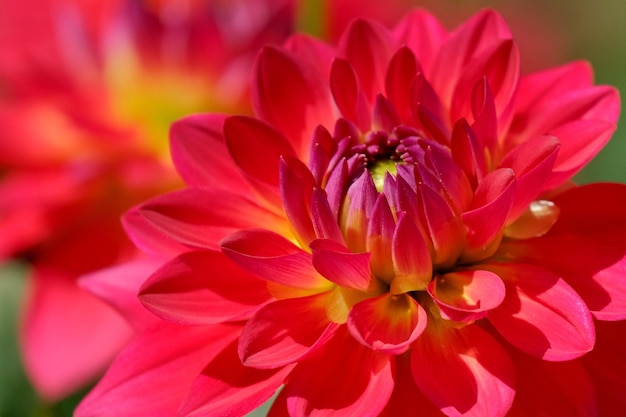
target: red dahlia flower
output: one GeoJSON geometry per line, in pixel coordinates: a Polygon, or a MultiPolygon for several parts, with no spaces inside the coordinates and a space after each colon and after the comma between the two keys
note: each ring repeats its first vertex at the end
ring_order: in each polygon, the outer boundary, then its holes
{"type": "MultiPolygon", "coordinates": [[[[188,188],[156,197],[128,213],[125,219],[131,238],[148,253],[175,256],[145,281],[138,296],[147,308],[169,322],[145,330],[126,348],[77,410],[77,416],[132,414],[202,416],[243,415],[261,404],[282,386],[269,416],[320,416],[623,416],[626,405],[613,384],[625,385],[611,368],[624,369],[622,333],[614,333],[626,316],[626,185],[598,184],[576,187],[568,180],[606,143],[614,130],[619,108],[618,93],[610,87],[592,85],[590,66],[578,62],[519,78],[519,54],[508,28],[497,13],[485,10],[448,34],[428,12],[417,11],[406,16],[392,31],[364,19],[351,23],[336,47],[297,35],[282,48],[266,47],[257,58],[252,94],[257,117],[198,115],[181,120],[172,127],[172,157],[188,188]]],[[[86,286],[103,286],[105,276],[85,282],[86,286]]],[[[110,293],[113,302],[123,306],[124,300],[110,293]]]]}
{"type": "Polygon", "coordinates": [[[78,276],[135,257],[137,251],[124,234],[118,219],[125,210],[149,197],[183,185],[168,159],[167,132],[171,122],[182,115],[203,110],[248,112],[245,99],[251,65],[261,44],[271,40],[283,40],[293,24],[291,1],[240,0],[228,2],[169,0],[162,1],[82,0],[0,1],[0,120],[3,126],[0,138],[0,258],[20,257],[32,264],[32,280],[22,333],[23,354],[26,370],[37,390],[50,401],[64,396],[104,370],[107,364],[131,335],[131,329],[111,308],[76,286],[78,276]]]}

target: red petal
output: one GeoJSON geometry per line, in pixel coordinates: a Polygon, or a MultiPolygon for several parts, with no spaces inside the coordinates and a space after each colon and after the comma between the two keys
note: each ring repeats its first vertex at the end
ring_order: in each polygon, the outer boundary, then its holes
{"type": "Polygon", "coordinates": [[[263,304],[271,299],[265,282],[241,269],[220,252],[198,251],[180,255],[161,267],[142,285],[138,295],[141,302],[156,315],[170,321],[186,324],[209,324],[246,319],[263,304]]]}
{"type": "Polygon", "coordinates": [[[387,96],[398,112],[402,120],[406,121],[411,113],[411,99],[407,85],[411,85],[418,72],[418,64],[412,51],[408,47],[403,46],[395,53],[390,62],[387,71],[385,79],[385,91],[387,96]]]}
{"type": "Polygon", "coordinates": [[[87,274],[81,277],[79,281],[80,286],[108,303],[121,313],[124,318],[132,324],[135,329],[142,330],[161,321],[147,310],[138,300],[137,294],[141,285],[166,261],[161,259],[140,259],[87,274]]]}
{"type": "Polygon", "coordinates": [[[561,145],[552,173],[544,186],[545,189],[553,189],[561,185],[579,171],[604,147],[611,137],[616,128],[615,124],[600,120],[578,120],[560,126],[550,131],[549,135],[557,137],[561,145]]]}
{"type": "Polygon", "coordinates": [[[322,277],[313,266],[310,254],[304,251],[280,235],[261,229],[252,229],[233,234],[222,241],[221,246],[223,252],[236,263],[251,272],[267,280],[292,287],[320,291],[327,289],[333,285],[322,277]]]}
{"type": "Polygon", "coordinates": [[[553,417],[589,417],[608,416],[608,414],[598,414],[598,407],[596,401],[596,391],[602,391],[601,385],[594,386],[587,372],[580,361],[549,362],[531,357],[518,351],[514,351],[512,358],[516,366],[517,378],[516,395],[511,412],[506,417],[548,416],[553,417]]]}
{"type": "Polygon", "coordinates": [[[346,58],[353,66],[357,74],[359,82],[368,99],[372,103],[376,94],[384,91],[384,80],[385,72],[391,56],[391,41],[388,31],[378,23],[361,19],[353,21],[344,32],[339,43],[338,56],[346,58]]]}
{"type": "Polygon", "coordinates": [[[245,325],[239,340],[238,352],[242,362],[246,366],[257,368],[277,368],[297,361],[306,356],[312,351],[323,344],[332,336],[338,325],[329,321],[326,312],[326,306],[329,301],[329,292],[306,297],[281,300],[271,303],[259,310],[245,325]]]}
{"type": "Polygon", "coordinates": [[[474,270],[464,270],[437,275],[428,287],[428,291],[439,306],[442,316],[447,319],[457,321],[473,321],[486,316],[486,312],[498,306],[505,298],[505,287],[500,277],[490,271],[474,270]]]}
{"type": "Polygon", "coordinates": [[[295,158],[282,158],[280,165],[280,188],[282,200],[282,204],[286,215],[295,231],[298,239],[302,245],[306,247],[312,241],[317,238],[313,225],[311,217],[311,201],[313,190],[315,186],[315,180],[306,166],[302,162],[295,158]]]}
{"type": "Polygon", "coordinates": [[[259,192],[263,196],[279,206],[279,164],[281,157],[295,156],[295,151],[287,139],[278,131],[264,122],[254,118],[245,116],[231,116],[224,121],[224,135],[230,156],[259,192]]]}
{"type": "Polygon", "coordinates": [[[394,384],[393,378],[394,368],[391,357],[374,351],[358,343],[341,327],[330,341],[304,361],[298,364],[291,374],[288,382],[277,398],[277,402],[286,402],[290,416],[315,416],[320,417],[343,416],[376,417],[384,407],[390,397],[394,384]]]}
{"type": "Polygon", "coordinates": [[[330,207],[325,191],[320,188],[315,188],[313,191],[311,208],[313,224],[317,237],[326,239],[330,239],[342,244],[344,244],[344,238],[337,222],[338,220],[333,213],[330,207]]]}
{"type": "Polygon", "coordinates": [[[219,416],[242,416],[258,407],[270,398],[285,380],[292,367],[288,367],[270,370],[262,370],[243,366],[237,354],[237,342],[235,341],[228,346],[210,361],[209,364],[195,380],[189,391],[189,395],[176,413],[170,414],[188,417],[219,416]]]}
{"type": "Polygon", "coordinates": [[[397,44],[402,45],[407,45],[414,52],[418,62],[424,71],[427,78],[430,78],[432,65],[435,58],[447,37],[447,32],[438,20],[425,10],[414,10],[405,16],[394,29],[394,34],[397,44]]]}
{"type": "Polygon", "coordinates": [[[429,401],[419,389],[416,384],[411,371],[409,354],[396,356],[396,371],[394,389],[392,395],[385,408],[379,417],[446,417],[443,413],[429,401]],[[406,401],[410,398],[410,404],[406,401]]]}
{"type": "Polygon", "coordinates": [[[75,278],[46,268],[38,267],[34,273],[31,290],[27,302],[21,337],[24,364],[27,374],[37,390],[44,398],[51,401],[63,398],[93,379],[95,375],[101,373],[133,334],[133,330],[123,318],[109,306],[78,286],[75,278]]]}
{"type": "Polygon", "coordinates": [[[380,194],[374,207],[368,226],[366,244],[366,250],[371,253],[370,263],[372,273],[378,278],[386,282],[390,282],[394,277],[394,270],[392,260],[392,241],[395,228],[395,221],[391,210],[384,194],[380,194]]]}
{"type": "Polygon", "coordinates": [[[366,131],[370,130],[370,116],[367,102],[360,85],[353,67],[347,60],[340,58],[336,58],[333,62],[330,74],[330,87],[334,100],[342,115],[346,118],[354,122],[362,131],[366,131]]]}
{"type": "Polygon", "coordinates": [[[187,188],[182,190],[171,192],[154,198],[143,204],[139,209],[140,214],[155,228],[177,242],[193,248],[208,249],[217,249],[221,239],[235,231],[261,225],[270,228],[281,225],[283,220],[263,207],[245,197],[222,190],[210,189],[187,188]]]}
{"type": "Polygon", "coordinates": [[[423,308],[408,294],[394,295],[387,293],[377,297],[368,299],[355,304],[350,310],[347,321],[348,329],[355,339],[374,350],[389,354],[398,355],[408,350],[410,344],[421,335],[426,326],[427,316],[423,308]]]}
{"type": "Polygon", "coordinates": [[[626,397],[624,393],[626,389],[626,361],[624,357],[624,346],[626,346],[626,322],[601,322],[596,322],[597,340],[595,348],[588,354],[584,356],[582,360],[593,381],[596,392],[598,406],[597,411],[599,417],[622,417],[626,408],[626,397]]]}
{"type": "Polygon", "coordinates": [[[433,86],[440,96],[443,103],[449,108],[454,90],[460,77],[464,74],[465,68],[487,49],[506,40],[511,39],[511,33],[501,16],[492,10],[486,10],[478,13],[454,30],[439,50],[429,78],[433,86]]]}
{"type": "Polygon", "coordinates": [[[515,376],[512,362],[503,347],[486,332],[476,325],[469,325],[460,329],[439,326],[428,330],[415,342],[411,357],[411,369],[417,385],[427,398],[449,417],[504,417],[511,406],[515,394],[514,385],[515,376]]]}
{"type": "Polygon", "coordinates": [[[202,186],[219,187],[230,190],[241,190],[242,195],[249,192],[249,185],[243,178],[235,165],[232,161],[225,146],[222,131],[225,116],[214,114],[202,114],[189,116],[172,124],[170,131],[170,138],[171,156],[177,170],[188,185],[202,187],[202,186]]]}
{"type": "Polygon", "coordinates": [[[139,210],[140,207],[133,207],[122,216],[122,223],[127,235],[138,248],[143,252],[152,256],[159,257],[167,259],[189,250],[187,246],[179,243],[170,237],[143,217],[139,210]]]}
{"type": "Polygon", "coordinates": [[[390,292],[395,294],[425,289],[432,278],[432,263],[429,248],[424,237],[412,219],[407,215],[401,215],[395,230],[393,238],[392,255],[395,277],[391,284],[390,292]]]}
{"type": "Polygon", "coordinates": [[[544,269],[525,264],[494,264],[482,267],[496,273],[505,281],[506,295],[500,306],[489,312],[488,319],[507,340],[519,349],[537,357],[552,361],[560,361],[573,359],[583,355],[592,349],[595,341],[595,334],[593,320],[588,308],[578,294],[560,277],[544,269]]]}
{"type": "Polygon", "coordinates": [[[531,202],[536,199],[538,195],[542,190],[545,182],[551,173],[558,154],[560,145],[556,138],[545,136],[526,141],[509,152],[501,162],[498,168],[512,168],[517,179],[515,198],[507,219],[509,223],[523,213],[531,202]]]}
{"type": "Polygon", "coordinates": [[[96,386],[81,402],[75,412],[75,417],[86,417],[120,415],[147,415],[157,417],[170,417],[175,415],[182,401],[188,394],[194,380],[206,364],[214,358],[229,343],[238,335],[241,326],[229,325],[201,326],[182,326],[162,322],[159,326],[142,333],[131,342],[112,364],[105,375],[96,386]]]}
{"type": "Polygon", "coordinates": [[[471,128],[465,119],[461,119],[455,123],[451,136],[451,151],[453,159],[463,171],[473,187],[475,188],[477,184],[487,173],[487,163],[485,159],[485,147],[480,142],[471,128]]]}
{"type": "Polygon", "coordinates": [[[300,157],[304,159],[308,156],[308,142],[314,130],[317,125],[332,126],[334,120],[326,81],[313,67],[290,52],[273,47],[265,47],[258,56],[254,72],[256,81],[252,93],[252,100],[257,114],[263,119],[275,127],[287,137],[300,157]]]}
{"type": "Polygon", "coordinates": [[[498,242],[515,196],[516,185],[515,176],[512,170],[507,168],[494,170],[480,182],[474,196],[470,210],[461,215],[461,219],[467,227],[467,242],[462,255],[462,259],[474,260],[479,259],[484,259],[491,255],[498,248],[493,244],[498,242]]]}

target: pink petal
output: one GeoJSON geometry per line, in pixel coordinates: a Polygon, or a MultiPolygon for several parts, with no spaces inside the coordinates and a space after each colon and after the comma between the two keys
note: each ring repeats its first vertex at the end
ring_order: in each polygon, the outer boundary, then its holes
{"type": "Polygon", "coordinates": [[[280,165],[280,187],[282,199],[282,203],[285,213],[296,233],[297,238],[303,246],[307,246],[312,241],[317,238],[313,225],[311,217],[311,201],[313,190],[316,185],[313,176],[306,166],[299,160],[295,158],[282,158],[280,165]]]}
{"type": "Polygon", "coordinates": [[[451,151],[453,159],[463,171],[473,187],[476,187],[477,183],[487,174],[487,163],[485,159],[485,148],[480,142],[471,128],[465,119],[461,119],[455,123],[451,136],[451,151]]]}
{"type": "Polygon", "coordinates": [[[166,260],[159,259],[139,259],[84,275],[78,281],[79,286],[105,301],[116,309],[136,329],[141,330],[153,325],[161,320],[152,314],[138,301],[137,294],[140,287],[150,276],[155,271],[164,264],[166,260]]]}
{"type": "Polygon", "coordinates": [[[343,228],[346,242],[348,247],[353,252],[366,252],[366,233],[368,225],[378,194],[373,181],[372,177],[368,172],[364,172],[348,189],[346,201],[349,206],[346,215],[345,224],[343,228]]]}
{"type": "Polygon", "coordinates": [[[332,114],[327,84],[309,63],[305,62],[292,53],[273,47],[265,47],[259,54],[254,71],[255,83],[252,92],[252,100],[257,114],[264,120],[285,134],[294,147],[296,154],[303,158],[307,156],[309,139],[317,125],[332,126],[334,118],[332,114]]]}
{"type": "Polygon", "coordinates": [[[344,32],[339,42],[338,56],[345,58],[351,63],[357,74],[359,82],[371,104],[376,94],[384,90],[384,77],[388,62],[391,57],[391,41],[388,31],[377,22],[362,20],[354,20],[344,32]]]}
{"type": "Polygon", "coordinates": [[[333,59],[330,75],[330,87],[334,100],[342,115],[346,118],[354,122],[361,130],[366,131],[370,129],[370,118],[368,104],[362,90],[360,88],[359,81],[353,67],[347,60],[340,58],[333,59]]]}
{"type": "Polygon", "coordinates": [[[394,385],[393,377],[394,365],[390,356],[378,353],[358,343],[350,336],[345,328],[341,327],[330,341],[304,361],[298,364],[291,374],[286,385],[275,402],[286,402],[290,416],[313,416],[317,417],[346,416],[374,417],[378,415],[388,401],[394,385]]]}
{"type": "Polygon", "coordinates": [[[224,121],[224,135],[229,153],[237,166],[251,182],[254,187],[259,191],[260,195],[279,206],[279,164],[281,157],[295,156],[295,152],[288,140],[283,134],[264,122],[254,118],[245,116],[231,116],[224,121]]]}
{"type": "Polygon", "coordinates": [[[329,301],[329,293],[323,293],[307,297],[286,299],[273,302],[262,308],[246,323],[240,337],[238,350],[242,363],[246,366],[257,368],[278,368],[300,360],[318,347],[322,345],[332,336],[338,325],[329,321],[326,311],[326,307],[329,301]]]}
{"type": "Polygon", "coordinates": [[[451,32],[447,40],[438,51],[429,79],[445,105],[449,108],[452,98],[453,92],[458,80],[462,75],[467,65],[472,62],[486,50],[496,44],[500,44],[504,40],[512,39],[511,33],[501,16],[492,10],[486,10],[478,13],[451,32]]]}
{"type": "Polygon", "coordinates": [[[597,398],[597,412],[599,417],[621,417],[626,409],[626,397],[623,395],[626,389],[626,380],[624,376],[626,372],[626,362],[624,358],[624,346],[626,346],[626,321],[612,322],[596,321],[597,343],[593,350],[581,359],[592,379],[597,398]]]}
{"type": "Polygon", "coordinates": [[[445,319],[469,322],[485,317],[487,312],[501,304],[505,296],[505,287],[502,279],[492,272],[480,270],[465,270],[461,271],[451,272],[435,276],[428,288],[428,292],[439,306],[441,314],[445,319]]]}
{"type": "Polygon", "coordinates": [[[117,415],[148,415],[156,417],[170,417],[174,415],[183,400],[188,394],[194,380],[206,364],[218,355],[223,348],[235,338],[240,330],[240,326],[230,325],[200,326],[182,326],[162,322],[159,326],[142,333],[133,340],[115,360],[105,375],[96,386],[81,402],[75,412],[75,417],[89,417],[117,415]]]}
{"type": "Polygon", "coordinates": [[[522,241],[517,244],[512,242],[501,250],[511,250],[516,260],[539,265],[560,275],[580,296],[584,300],[586,305],[596,318],[602,320],[621,320],[626,319],[626,288],[623,279],[626,268],[626,236],[609,232],[589,235],[571,235],[547,236],[527,243],[522,241]]]}
{"type": "Polygon", "coordinates": [[[411,107],[409,89],[405,86],[411,85],[418,72],[418,65],[414,54],[408,47],[403,46],[393,55],[386,73],[385,82],[385,91],[387,96],[398,112],[402,120],[406,121],[410,115],[411,107]]]}
{"type": "Polygon", "coordinates": [[[239,171],[229,156],[224,141],[222,130],[225,116],[215,114],[202,114],[189,116],[172,124],[170,131],[170,145],[172,159],[178,171],[187,184],[191,186],[218,186],[230,190],[242,190],[242,193],[249,192],[249,185],[242,177],[239,171]]]}
{"type": "Polygon", "coordinates": [[[600,120],[577,120],[560,126],[550,131],[549,134],[558,138],[561,145],[552,173],[544,186],[545,189],[553,189],[561,185],[584,167],[606,144],[615,130],[616,126],[612,123],[600,120]]]}
{"type": "Polygon", "coordinates": [[[395,275],[394,279],[391,284],[390,292],[396,294],[425,289],[432,278],[432,262],[429,248],[423,235],[415,224],[413,219],[406,215],[401,215],[394,232],[392,250],[392,258],[395,275]]]}
{"type": "Polygon", "coordinates": [[[372,276],[370,269],[370,253],[352,253],[344,246],[334,241],[323,239],[319,239],[312,242],[310,246],[313,251],[312,260],[316,270],[322,275],[330,281],[342,287],[351,288],[366,292],[370,292],[378,288],[376,278],[372,276]]]}
{"type": "Polygon", "coordinates": [[[408,350],[410,344],[420,336],[426,327],[427,317],[425,310],[408,294],[395,295],[387,293],[380,296],[364,300],[354,305],[350,310],[347,321],[347,328],[355,339],[374,350],[389,354],[398,355],[408,350]]]}
{"type": "Polygon", "coordinates": [[[526,141],[509,152],[501,162],[498,168],[510,168],[514,171],[517,181],[515,198],[507,219],[509,223],[523,213],[531,202],[536,199],[538,195],[542,190],[545,182],[551,173],[558,154],[560,145],[556,138],[545,136],[526,141]]]}
{"type": "Polygon", "coordinates": [[[252,229],[233,234],[224,239],[221,244],[222,251],[236,263],[251,272],[266,280],[297,288],[316,290],[322,291],[329,288],[332,284],[322,277],[313,266],[311,255],[278,234],[262,229],[252,229]]]}
{"type": "Polygon", "coordinates": [[[147,220],[143,216],[139,210],[141,206],[130,208],[122,217],[122,224],[126,234],[130,239],[142,252],[155,257],[170,258],[189,250],[188,247],[176,241],[154,226],[147,220]]]}
{"type": "Polygon", "coordinates": [[[220,252],[204,251],[195,251],[180,255],[158,269],[142,286],[138,294],[139,299],[151,312],[164,319],[183,324],[210,324],[247,319],[263,304],[272,299],[267,289],[266,282],[240,268],[220,252]]]}
{"type": "Polygon", "coordinates": [[[238,230],[244,229],[262,224],[269,228],[276,226],[281,227],[282,220],[277,216],[255,202],[237,194],[233,194],[224,190],[212,189],[187,188],[158,196],[140,206],[139,212],[151,226],[177,242],[192,248],[209,249],[217,249],[222,238],[238,230]]]}
{"type": "Polygon", "coordinates": [[[491,255],[497,248],[502,231],[514,199],[516,187],[515,175],[511,169],[504,168],[493,171],[480,182],[477,188],[469,211],[464,212],[461,216],[462,221],[467,227],[467,242],[462,255],[462,259],[473,260],[484,259],[491,255]]]}
{"type": "Polygon", "coordinates": [[[292,368],[288,367],[269,370],[252,368],[243,366],[237,354],[237,344],[235,340],[212,359],[192,384],[187,397],[175,415],[190,417],[215,416],[242,416],[258,407],[270,398],[285,380],[292,368]]]}
{"type": "Polygon", "coordinates": [[[370,259],[371,271],[378,278],[386,282],[391,282],[395,275],[392,260],[392,241],[395,228],[395,221],[391,210],[384,194],[380,194],[375,204],[368,226],[366,244],[366,249],[371,255],[370,259]]]}
{"type": "Polygon", "coordinates": [[[133,330],[121,316],[109,306],[78,286],[74,277],[58,271],[44,267],[37,267],[34,272],[21,331],[22,351],[25,369],[31,381],[39,394],[50,401],[58,400],[83,386],[104,370],[117,353],[132,336],[133,330]]]}
{"type": "Polygon", "coordinates": [[[398,45],[407,45],[416,55],[417,61],[424,71],[427,78],[430,78],[432,65],[435,58],[447,37],[447,31],[435,17],[425,10],[414,10],[406,15],[398,24],[394,29],[394,36],[398,45]]]}
{"type": "Polygon", "coordinates": [[[436,266],[451,266],[458,258],[463,248],[465,239],[465,229],[463,224],[443,197],[438,192],[423,184],[419,184],[418,204],[422,207],[423,213],[423,218],[422,223],[427,229],[433,244],[434,249],[433,264],[436,266]]]}
{"type": "Polygon", "coordinates": [[[516,395],[511,412],[506,417],[546,416],[555,417],[592,417],[607,416],[608,414],[598,414],[598,408],[596,400],[596,391],[601,391],[601,385],[594,386],[581,361],[551,362],[537,359],[517,351],[512,351],[512,358],[516,366],[517,376],[516,395]]]}
{"type": "Polygon", "coordinates": [[[451,327],[440,327],[429,329],[415,342],[411,357],[411,368],[416,384],[426,397],[448,417],[504,417],[511,406],[515,393],[515,376],[512,362],[503,347],[485,331],[475,325],[469,325],[459,329],[451,327]]]}
{"type": "Polygon", "coordinates": [[[313,191],[311,208],[313,224],[317,237],[321,238],[330,239],[342,244],[344,244],[344,239],[338,224],[338,219],[333,213],[324,190],[320,188],[315,188],[313,191]]]}
{"type": "Polygon", "coordinates": [[[506,288],[506,296],[500,306],[489,312],[488,319],[506,340],[521,350],[548,361],[560,361],[573,359],[583,355],[591,350],[595,342],[595,334],[592,316],[584,302],[580,297],[562,278],[547,270],[529,264],[493,264],[482,266],[498,274],[504,281],[506,288]]]}

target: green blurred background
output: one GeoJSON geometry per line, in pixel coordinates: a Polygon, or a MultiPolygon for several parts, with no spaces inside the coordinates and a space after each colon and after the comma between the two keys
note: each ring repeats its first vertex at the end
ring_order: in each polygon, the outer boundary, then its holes
{"type": "MultiPolygon", "coordinates": [[[[591,62],[595,70],[597,84],[612,84],[626,92],[626,0],[604,0],[597,2],[578,0],[498,0],[487,1],[469,0],[427,0],[419,2],[396,0],[408,4],[424,7],[434,12],[450,29],[482,7],[492,7],[503,13],[521,44],[523,68],[527,71],[578,59],[585,59],[591,62]]],[[[19,321],[21,300],[25,291],[24,276],[26,269],[23,265],[10,264],[0,268],[0,417],[56,417],[71,416],[74,407],[84,393],[80,393],[57,404],[46,404],[38,398],[25,378],[18,354],[16,326],[19,321]]],[[[623,160],[626,153],[626,129],[621,124],[611,142],[584,171],[577,176],[577,180],[582,183],[602,181],[626,182],[626,165],[623,160]]],[[[310,19],[311,14],[302,13],[300,18],[301,26],[318,32],[321,28],[310,19]]],[[[265,416],[267,406],[250,415],[265,416]]],[[[307,5],[309,12],[317,9],[315,0],[307,5]]]]}

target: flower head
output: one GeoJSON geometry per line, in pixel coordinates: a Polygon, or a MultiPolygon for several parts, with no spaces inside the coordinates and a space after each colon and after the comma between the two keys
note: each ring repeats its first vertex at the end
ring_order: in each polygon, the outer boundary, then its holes
{"type": "Polygon", "coordinates": [[[78,416],[131,401],[138,407],[183,415],[243,415],[267,399],[282,385],[271,415],[411,416],[483,416],[530,415],[554,401],[553,393],[533,381],[538,375],[551,376],[570,407],[559,415],[594,415],[615,405],[594,393],[598,387],[581,358],[595,348],[595,321],[626,319],[623,279],[626,221],[626,187],[614,183],[576,187],[568,181],[606,142],[614,130],[620,103],[614,88],[592,85],[589,66],[579,62],[520,78],[518,50],[500,15],[487,9],[448,34],[431,14],[419,10],[408,15],[392,30],[366,19],[352,22],[335,47],[307,37],[295,36],[282,47],[266,47],[257,58],[252,94],[256,117],[199,115],[180,120],[172,127],[172,157],[188,188],[154,198],[128,213],[125,219],[130,236],[145,252],[175,256],[145,281],[138,295],[146,307],[162,318],[179,324],[146,331],[128,348],[78,410],[78,416]],[[164,369],[184,361],[187,371],[177,368],[180,384],[161,408],[148,398],[137,399],[140,381],[157,384],[164,369]],[[175,331],[180,341],[163,343],[157,338],[175,331]],[[573,383],[583,387],[583,395],[569,395],[573,383]]]}

